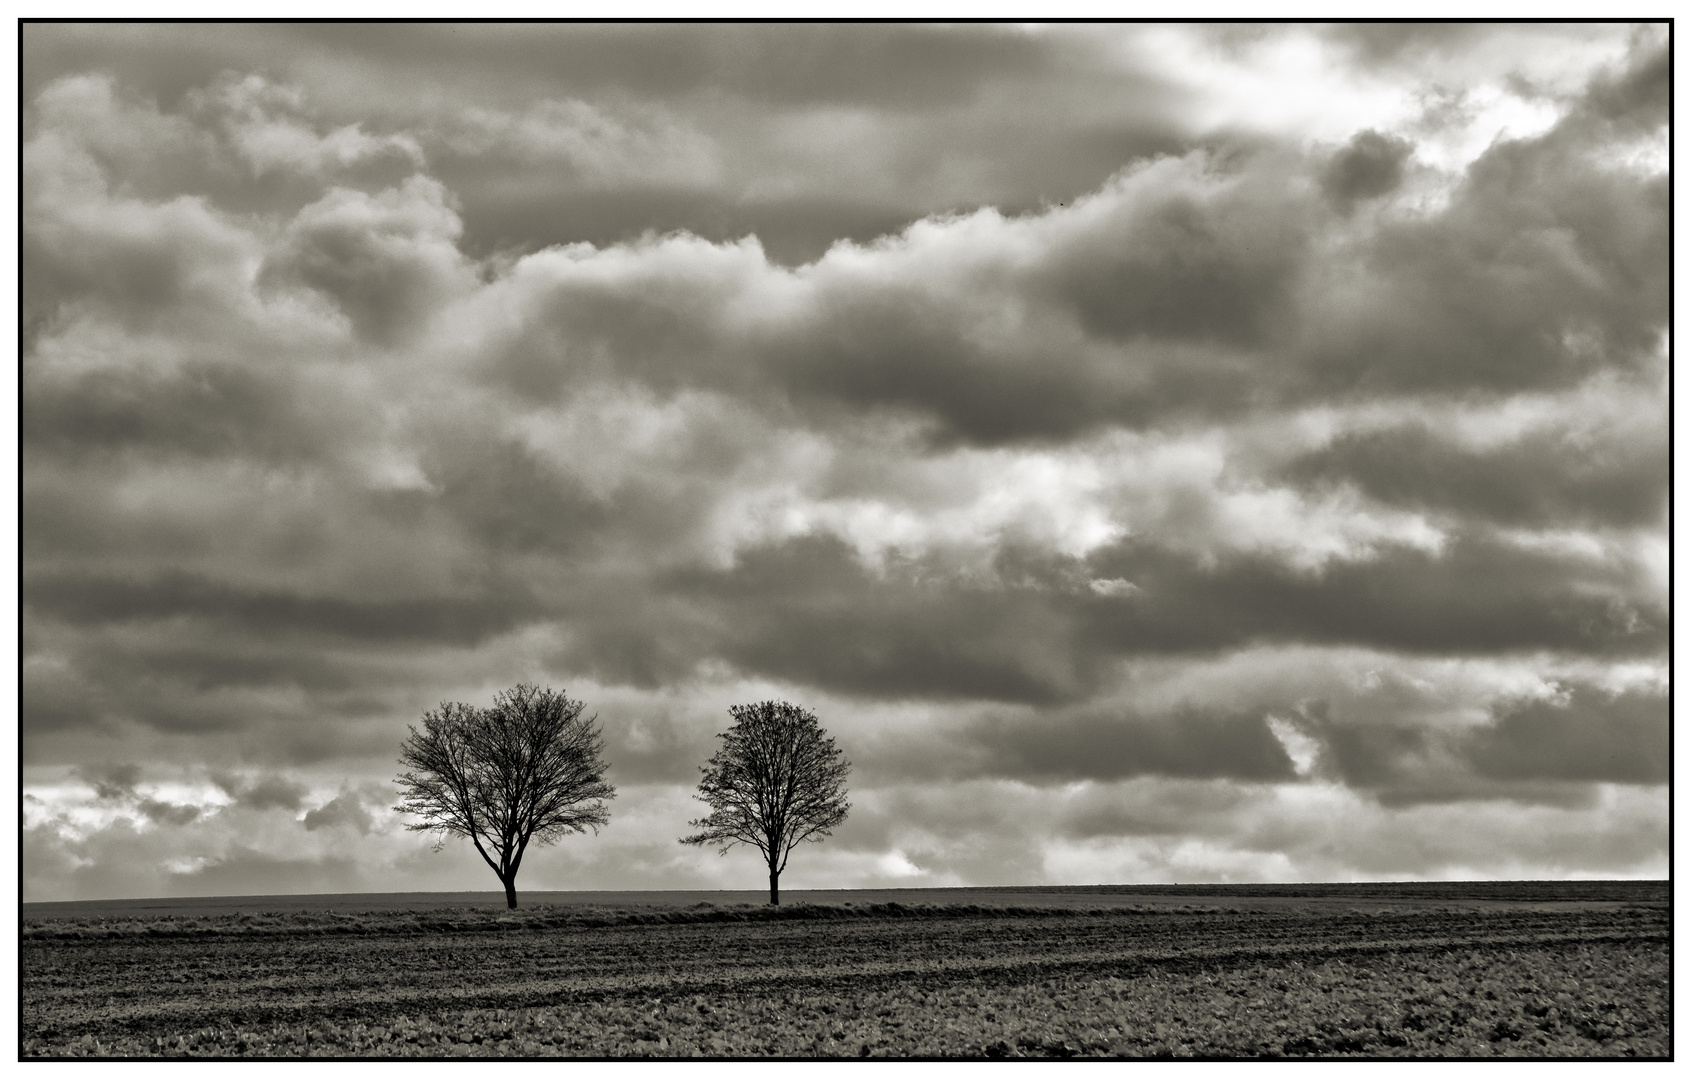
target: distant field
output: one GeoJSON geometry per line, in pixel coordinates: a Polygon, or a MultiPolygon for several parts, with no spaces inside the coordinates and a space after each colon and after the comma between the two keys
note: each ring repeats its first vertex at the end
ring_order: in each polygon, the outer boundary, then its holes
{"type": "Polygon", "coordinates": [[[1407,1056],[1668,1057],[1672,1052],[1669,1012],[1670,889],[1662,881],[1308,886],[1165,886],[797,893],[772,910],[754,893],[535,893],[512,913],[492,894],[278,897],[25,906],[20,951],[22,1056],[423,1057],[716,1056],[1160,1057],[1407,1056]]]}
{"type": "MultiPolygon", "coordinates": [[[[785,903],[828,905],[887,903],[1073,907],[1216,902],[1283,907],[1287,901],[1349,902],[1362,899],[1384,903],[1487,905],[1499,903],[1591,903],[1668,902],[1672,893],[1666,881],[1527,881],[1523,882],[1398,882],[1376,883],[1128,885],[852,890],[783,890],[785,903]]],[[[193,916],[248,912],[429,910],[504,907],[503,892],[363,893],[95,900],[22,904],[24,920],[76,917],[117,918],[151,914],[193,916]]],[[[686,908],[706,901],[721,906],[766,903],[768,892],[758,891],[547,891],[519,892],[521,906],[554,906],[686,908]]]]}

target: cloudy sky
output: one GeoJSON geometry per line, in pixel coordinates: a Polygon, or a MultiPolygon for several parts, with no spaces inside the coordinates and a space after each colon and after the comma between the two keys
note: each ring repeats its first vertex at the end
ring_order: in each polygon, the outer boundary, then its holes
{"type": "Polygon", "coordinates": [[[851,818],[827,843],[795,853],[784,887],[1666,875],[1669,861],[1669,59],[1663,26],[309,26],[131,26],[26,25],[22,37],[21,711],[24,899],[498,887],[466,844],[436,853],[392,811],[398,745],[425,709],[531,680],[565,690],[599,716],[618,793],[609,828],[530,855],[519,888],[760,888],[758,856],[684,849],[693,785],[732,704],[778,696],[813,708],[854,764],[851,818]]]}

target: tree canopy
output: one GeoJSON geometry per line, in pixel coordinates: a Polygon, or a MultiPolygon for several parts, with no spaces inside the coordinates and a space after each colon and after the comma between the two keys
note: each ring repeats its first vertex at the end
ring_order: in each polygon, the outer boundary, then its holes
{"type": "Polygon", "coordinates": [[[697,797],[713,808],[708,816],[689,823],[702,831],[680,839],[687,845],[717,845],[722,853],[741,843],[756,847],[763,855],[769,870],[770,904],[779,904],[778,880],[792,849],[802,842],[819,842],[845,819],[850,805],[845,796],[845,781],[851,767],[811,711],[782,701],[767,701],[729,708],[736,723],[718,736],[724,743],[703,767],[697,797]]]}
{"type": "Polygon", "coordinates": [[[583,704],[549,688],[520,684],[496,695],[491,709],[448,701],[423,715],[423,730],[411,726],[399,763],[408,770],[398,778],[403,800],[395,809],[422,820],[406,824],[409,830],[440,832],[442,844],[449,835],[468,837],[505,887],[509,907],[516,907],[515,879],[531,841],[546,846],[571,833],[597,829],[609,821],[605,802],[615,797],[615,788],[604,780],[603,740],[593,718],[582,718],[583,704]]]}

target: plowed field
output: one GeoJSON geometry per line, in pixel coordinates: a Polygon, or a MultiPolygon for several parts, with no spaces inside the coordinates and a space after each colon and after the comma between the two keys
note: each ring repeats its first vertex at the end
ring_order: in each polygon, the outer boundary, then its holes
{"type": "Polygon", "coordinates": [[[871,905],[606,911],[564,907],[336,914],[294,911],[268,914],[26,920],[20,950],[23,1056],[697,1056],[1575,1056],[1670,1056],[1669,911],[1666,896],[1649,903],[1502,904],[1474,909],[1421,902],[1227,906],[1227,899],[1089,908],[871,905]]]}

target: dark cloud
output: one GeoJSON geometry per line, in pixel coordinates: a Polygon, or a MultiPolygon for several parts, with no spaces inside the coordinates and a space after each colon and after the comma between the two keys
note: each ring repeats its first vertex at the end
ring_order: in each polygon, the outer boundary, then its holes
{"type": "Polygon", "coordinates": [[[1673,76],[1672,54],[1667,42],[1641,28],[1636,35],[1628,62],[1615,71],[1602,73],[1594,79],[1582,104],[1590,113],[1607,120],[1616,121],[1641,130],[1650,130],[1668,122],[1673,76]]]}
{"type": "Polygon", "coordinates": [[[214,770],[210,777],[216,785],[234,800],[236,805],[255,810],[277,809],[297,810],[309,789],[304,785],[278,774],[266,774],[251,778],[214,770]]]}
{"type": "Polygon", "coordinates": [[[879,697],[953,697],[1051,703],[1073,698],[1085,674],[1076,668],[1071,629],[1043,596],[1033,593],[926,586],[898,576],[876,578],[837,539],[803,538],[783,546],[747,552],[733,571],[719,575],[693,571],[676,576],[675,590],[710,611],[717,653],[743,668],[772,677],[817,685],[834,691],[879,697]]]}
{"type": "Polygon", "coordinates": [[[1197,177],[1188,185],[1175,184],[1123,203],[1058,253],[1051,270],[1062,302],[1073,307],[1084,330],[1109,339],[1164,338],[1247,347],[1264,345],[1277,316],[1289,306],[1300,273],[1306,230],[1299,219],[1309,211],[1282,187],[1271,165],[1259,176],[1247,162],[1242,181],[1214,186],[1197,177]]]}
{"type": "Polygon", "coordinates": [[[1373,499],[1517,526],[1543,527],[1572,522],[1615,528],[1647,527],[1663,519],[1669,499],[1669,428],[1646,415],[1644,422],[1592,433],[1564,428],[1536,432],[1486,449],[1466,448],[1422,424],[1348,434],[1291,464],[1289,474],[1302,481],[1350,481],[1373,499]]]}
{"type": "Polygon", "coordinates": [[[283,42],[240,33],[235,26],[205,25],[202,33],[184,34],[165,24],[132,23],[120,27],[91,24],[61,23],[37,26],[20,40],[20,72],[32,98],[46,85],[70,72],[96,71],[112,75],[167,104],[179,102],[190,89],[207,84],[233,67],[253,69],[267,66],[261,53],[267,50],[276,58],[283,42]]]}
{"type": "Polygon", "coordinates": [[[1158,784],[1151,797],[1123,798],[1108,787],[1093,788],[1065,810],[1062,829],[1066,836],[1078,839],[1099,837],[1186,836],[1198,830],[1224,832],[1226,818],[1237,812],[1253,813],[1251,790],[1234,783],[1158,784]]]}
{"type": "Polygon", "coordinates": [[[771,374],[802,397],[911,411],[936,420],[942,434],[982,444],[1067,437],[1112,420],[1136,425],[1183,412],[1231,411],[1246,403],[1239,378],[1254,365],[1242,350],[1266,345],[1276,336],[1298,283],[1307,234],[1298,224],[1312,212],[1273,164],[1230,165],[1194,155],[1162,161],[1126,176],[1077,204],[1018,219],[976,214],[943,231],[930,226],[905,232],[902,242],[880,248],[889,272],[885,281],[867,281],[845,260],[825,260],[815,270],[816,298],[807,318],[780,326],[758,347],[771,374]],[[1009,252],[1035,238],[1042,250],[1037,265],[1012,267],[1009,252]]]}
{"type": "Polygon", "coordinates": [[[1484,25],[1458,22],[1360,22],[1321,27],[1321,36],[1345,44],[1373,65],[1407,60],[1420,53],[1458,49],[1489,31],[1484,25]]]}
{"type": "Polygon", "coordinates": [[[95,786],[96,799],[104,803],[131,804],[145,817],[156,824],[178,826],[190,823],[200,816],[203,808],[189,804],[178,804],[139,794],[137,788],[141,775],[141,768],[134,763],[84,765],[74,768],[71,774],[95,786]]]}
{"type": "MultiPolygon", "coordinates": [[[[1479,159],[1444,211],[1395,221],[1330,265],[1308,267],[1305,255],[1322,219],[1278,157],[1269,154],[1232,165],[1199,157],[1143,169],[1079,205],[1018,224],[988,217],[957,224],[954,235],[913,230],[883,254],[894,280],[871,283],[818,264],[814,306],[758,345],[771,372],[796,391],[864,406],[918,410],[967,440],[986,443],[1069,435],[1112,420],[1140,426],[1183,414],[1226,415],[1251,407],[1389,391],[1459,394],[1570,386],[1603,370],[1650,371],[1665,323],[1668,252],[1660,227],[1668,205],[1665,179],[1614,173],[1593,159],[1590,135],[1568,123],[1537,139],[1502,142],[1479,159]],[[1037,269],[977,269],[1025,232],[1039,236],[1046,251],[1037,269]],[[969,269],[903,280],[934,251],[969,269]],[[983,335],[982,289],[1005,304],[995,315],[1008,334],[983,335]]],[[[649,291],[609,302],[601,287],[589,293],[599,314],[579,316],[589,356],[614,356],[647,378],[659,356],[692,357],[686,368],[668,364],[662,378],[738,379],[713,358],[740,345],[709,334],[692,295],[649,291]]],[[[1350,152],[1395,160],[1405,148],[1364,139],[1350,152]]],[[[1363,173],[1340,184],[1350,198],[1387,190],[1363,173]]],[[[570,370],[569,352],[551,344],[553,370],[570,370]]]]}
{"type": "Polygon", "coordinates": [[[1647,784],[1666,783],[1671,779],[1670,728],[1670,702],[1666,695],[1636,693],[1610,694],[1589,686],[1570,687],[1565,701],[1535,701],[1502,711],[1495,724],[1476,736],[1465,751],[1479,773],[1502,779],[1542,779],[1647,784]]]}
{"type": "Polygon", "coordinates": [[[438,172],[455,190],[474,189],[478,197],[461,207],[467,254],[484,255],[501,252],[529,253],[553,245],[584,243],[605,246],[634,241],[649,233],[660,235],[683,232],[717,243],[730,243],[756,235],[773,263],[793,267],[818,260],[839,240],[866,244],[902,229],[916,216],[908,206],[843,198],[826,199],[810,196],[726,202],[708,191],[670,187],[561,192],[553,183],[516,184],[506,169],[480,158],[442,162],[438,172]]]}
{"type": "Polygon", "coordinates": [[[1655,654],[1665,646],[1670,628],[1665,609],[1644,597],[1634,571],[1599,560],[1524,549],[1477,534],[1454,536],[1440,553],[1394,545],[1366,561],[1333,563],[1314,576],[1256,557],[1207,569],[1182,558],[1132,545],[1093,560],[1101,577],[1120,577],[1140,587],[1126,603],[1097,599],[1085,602],[1083,641],[1124,652],[1214,649],[1267,640],[1349,643],[1413,652],[1482,653],[1551,649],[1619,655],[1655,654]]]}
{"type": "MultiPolygon", "coordinates": [[[[815,260],[838,238],[868,240],[927,215],[993,202],[1025,208],[1075,198],[1130,160],[1177,148],[1182,126],[1166,114],[1181,95],[1160,76],[1122,66],[1087,35],[1055,30],[1034,35],[1003,27],[746,26],[391,27],[273,27],[257,34],[237,27],[206,27],[190,41],[158,34],[155,27],[32,26],[22,64],[27,100],[63,73],[99,70],[169,111],[192,105],[207,83],[228,86],[229,70],[266,72],[276,82],[314,87],[310,105],[325,126],[358,122],[375,137],[415,131],[437,173],[462,198],[466,248],[476,254],[581,241],[608,243],[679,229],[722,241],[756,232],[786,265],[815,260]],[[547,161],[544,176],[529,175],[549,151],[532,138],[507,146],[457,139],[464,124],[520,115],[540,104],[596,102],[610,125],[588,127],[586,158],[597,162],[594,140],[627,123],[638,134],[655,111],[717,149],[720,176],[696,169],[632,170],[605,184],[575,151],[547,161]],[[875,162],[825,133],[844,116],[872,124],[875,162]],[[1054,110],[1086,110],[1080,126],[1049,122],[1054,110]],[[806,153],[795,157],[791,141],[771,132],[796,131],[806,153]],[[868,184],[838,183],[842,173],[863,175],[868,184]],[[169,61],[134,63],[137,50],[169,61]],[[865,203],[865,186],[879,188],[879,198],[865,203]]],[[[301,205],[298,192],[275,170],[214,191],[220,205],[249,206],[255,193],[301,205]]],[[[270,110],[299,112],[292,102],[269,100],[270,110]]],[[[582,152],[581,142],[567,130],[564,143],[582,152]]]]}
{"type": "Polygon", "coordinates": [[[1595,795],[1589,787],[1536,778],[1509,781],[1477,775],[1461,761],[1460,737],[1422,725],[1349,723],[1326,724],[1323,703],[1317,702],[1306,708],[1305,714],[1322,734],[1323,765],[1350,787],[1367,793],[1387,807],[1429,803],[1448,803],[1501,798],[1523,803],[1573,807],[1592,807],[1595,795]]]}
{"type": "Polygon", "coordinates": [[[1031,722],[1008,723],[1000,719],[989,719],[963,734],[959,746],[963,760],[980,755],[982,774],[1039,781],[1114,780],[1147,775],[1201,779],[1225,778],[1252,781],[1288,780],[1294,776],[1293,764],[1259,713],[1221,714],[1187,710],[1163,716],[1114,716],[1083,712],[1031,722]]]}
{"type": "MultiPolygon", "coordinates": [[[[767,375],[804,400],[915,411],[956,437],[988,444],[1067,436],[1114,421],[1131,425],[1393,391],[1462,394],[1570,386],[1607,369],[1651,371],[1666,320],[1667,248],[1658,227],[1667,209],[1665,179],[1609,170],[1592,153],[1603,137],[1570,119],[1535,139],[1502,141],[1477,160],[1445,209],[1428,215],[1396,215],[1365,236],[1333,235],[1325,261],[1311,265],[1308,252],[1332,228],[1300,175],[1312,165],[1282,151],[1184,155],[1132,169],[1076,204],[1017,219],[988,214],[911,228],[900,239],[809,267],[804,301],[781,320],[722,320],[724,304],[746,303],[784,280],[755,248],[726,251],[683,242],[641,244],[614,276],[588,275],[578,260],[541,263],[523,280],[544,281],[534,324],[500,350],[493,371],[526,395],[553,398],[588,377],[623,374],[667,391],[687,385],[760,395],[767,375]],[[850,269],[865,257],[886,267],[880,276],[850,269]],[[1038,259],[1011,255],[1033,244],[1038,259]]],[[[1385,194],[1407,147],[1366,131],[1327,172],[1329,191],[1348,199],[1385,194]]]]}
{"type": "Polygon", "coordinates": [[[1633,174],[1606,167],[1596,143],[1577,121],[1566,120],[1538,139],[1500,141],[1475,161],[1448,208],[1434,218],[1385,228],[1349,286],[1336,279],[1333,288],[1356,297],[1347,312],[1328,321],[1334,336],[1313,349],[1312,383],[1355,392],[1506,391],[1569,386],[1606,369],[1650,371],[1666,322],[1670,262],[1663,222],[1669,196],[1666,176],[1633,174]]]}
{"type": "Polygon", "coordinates": [[[345,826],[367,835],[371,831],[372,821],[371,815],[356,795],[350,792],[344,792],[322,806],[307,812],[303,819],[304,828],[309,831],[345,826]]]}
{"type": "MultiPolygon", "coordinates": [[[[207,26],[186,37],[149,24],[109,26],[35,25],[25,40],[25,87],[31,94],[62,72],[100,67],[169,100],[233,67],[266,68],[303,80],[314,74],[331,91],[346,91],[345,78],[411,91],[436,79],[470,97],[504,104],[543,94],[589,94],[600,91],[666,99],[714,90],[778,104],[817,103],[924,108],[969,102],[989,80],[1040,84],[1087,67],[1085,74],[1155,88],[1152,76],[1109,71],[1097,45],[1083,35],[1032,35],[1001,27],[964,25],[905,28],[848,24],[807,26],[558,24],[552,25],[297,25],[269,27],[207,26]],[[137,54],[170,62],[138,62],[137,54]]],[[[350,109],[357,103],[337,98],[338,107],[350,109]]]]}
{"type": "MultiPolygon", "coordinates": [[[[417,646],[301,635],[284,641],[215,624],[180,619],[96,627],[38,620],[41,630],[27,657],[22,684],[22,735],[32,757],[78,760],[78,746],[118,733],[134,754],[153,761],[200,762],[221,769],[212,778],[239,802],[253,779],[246,770],[253,764],[307,764],[350,753],[389,756],[391,733],[384,728],[420,708],[407,693],[396,697],[393,689],[417,678],[397,673],[415,664],[406,651],[417,646]]],[[[252,796],[269,806],[286,796],[282,780],[262,782],[252,796]]]]}
{"type": "Polygon", "coordinates": [[[968,99],[985,79],[1035,76],[1056,70],[1074,54],[1052,42],[985,26],[925,27],[910,33],[875,25],[800,26],[780,29],[758,25],[670,26],[666,25],[464,26],[296,27],[294,40],[381,66],[391,65],[418,81],[426,74],[483,91],[509,94],[515,88],[579,93],[602,89],[666,98],[715,90],[782,104],[812,101],[864,105],[927,107],[968,99]],[[502,83],[490,82],[490,71],[502,73],[502,83]]]}
{"type": "Polygon", "coordinates": [[[75,624],[98,625],[126,622],[196,619],[231,625],[256,636],[303,634],[371,641],[435,641],[471,643],[511,629],[533,610],[523,596],[443,597],[408,597],[396,600],[359,602],[338,597],[299,595],[286,591],[247,588],[175,571],[142,582],[86,575],[57,575],[28,580],[21,589],[25,608],[75,624]]]}
{"type": "Polygon", "coordinates": [[[623,580],[584,588],[557,610],[559,615],[597,627],[568,646],[567,662],[603,679],[653,687],[684,676],[700,661],[718,657],[757,675],[871,697],[989,700],[1050,705],[1078,700],[1095,691],[1110,665],[1132,655],[1234,649],[1265,641],[1365,646],[1416,653],[1504,654],[1547,649],[1623,657],[1653,655],[1667,644],[1668,617],[1631,568],[1597,557],[1527,549],[1479,533],[1455,536],[1438,552],[1391,546],[1368,559],[1332,562],[1314,574],[1257,554],[1212,562],[1135,543],[1102,550],[1088,561],[1087,578],[1129,582],[1126,594],[1060,587],[1077,573],[1073,560],[999,561],[991,586],[925,576],[920,565],[892,563],[886,571],[869,570],[841,540],[819,535],[748,550],[726,571],[691,569],[664,578],[655,597],[649,584],[623,580]]]}
{"type": "Polygon", "coordinates": [[[286,461],[313,458],[330,434],[323,414],[300,403],[297,387],[284,377],[240,363],[192,360],[170,371],[103,370],[73,382],[43,385],[32,383],[20,405],[20,435],[27,453],[48,453],[61,458],[130,448],[207,457],[227,455],[286,461]]]}
{"type": "Polygon", "coordinates": [[[1558,697],[1501,703],[1492,707],[1493,719],[1482,726],[1438,727],[1390,716],[1337,715],[1326,701],[1306,702],[1298,708],[1296,724],[1321,742],[1323,767],[1351,787],[1370,792],[1387,804],[1496,798],[1567,805],[1591,805],[1593,783],[1662,784],[1669,780],[1669,709],[1666,695],[1642,691],[1614,692],[1576,683],[1558,697]]]}
{"type": "Polygon", "coordinates": [[[598,546],[600,535],[615,523],[612,508],[586,488],[577,477],[552,467],[520,443],[473,439],[447,445],[445,454],[432,455],[426,462],[436,491],[422,500],[429,507],[439,507],[470,532],[491,552],[572,554],[598,546]]]}
{"type": "Polygon", "coordinates": [[[400,344],[467,279],[455,242],[461,227],[445,189],[431,178],[415,177],[374,196],[340,187],[298,213],[283,247],[270,258],[260,277],[261,286],[299,282],[327,296],[352,322],[360,338],[386,347],[400,344]]]}
{"type": "Polygon", "coordinates": [[[158,825],[179,826],[188,824],[198,819],[203,811],[201,807],[189,804],[177,804],[149,798],[140,801],[136,806],[146,818],[158,825]]]}
{"type": "Polygon", "coordinates": [[[244,639],[233,646],[167,647],[129,646],[90,650],[89,662],[147,670],[200,692],[235,687],[296,687],[311,691],[346,691],[356,686],[356,679],[345,660],[309,647],[298,649],[258,648],[244,639]]]}
{"type": "Polygon", "coordinates": [[[1162,161],[1078,205],[1018,222],[983,216],[958,225],[957,239],[914,231],[886,257],[894,280],[871,284],[818,270],[821,289],[812,320],[782,329],[767,345],[771,372],[801,395],[839,399],[851,405],[915,410],[936,419],[942,432],[980,445],[1070,436],[1112,420],[1138,425],[1173,413],[1233,410],[1241,405],[1242,348],[1266,344],[1291,301],[1306,239],[1296,223],[1310,211],[1273,174],[1214,177],[1205,158],[1162,161]],[[1013,246],[1022,232],[1040,233],[1045,250],[1038,266],[1011,272],[992,266],[999,245],[1013,246]],[[949,279],[911,273],[945,249],[965,269],[949,279]],[[989,316],[978,289],[1006,305],[989,316]],[[1001,323],[1003,333],[984,333],[984,322],[1001,323]]]}
{"type": "Polygon", "coordinates": [[[1403,180],[1406,163],[1415,149],[1411,142],[1369,129],[1358,133],[1330,162],[1321,177],[1324,192],[1341,208],[1349,209],[1354,203],[1388,194],[1396,189],[1403,180]]]}
{"type": "MultiPolygon", "coordinates": [[[[1567,386],[1609,367],[1644,370],[1666,325],[1667,249],[1662,229],[1668,191],[1664,177],[1616,173],[1594,155],[1603,137],[1571,118],[1538,139],[1502,141],[1478,159],[1446,209],[1430,215],[1396,218],[1358,249],[1360,262],[1308,267],[1305,253],[1323,221],[1277,156],[1206,156],[1144,169],[1076,208],[1025,227],[1046,233],[1046,256],[1038,274],[978,278],[1022,314],[1042,291],[1090,337],[1138,343],[1110,364],[1089,358],[1042,321],[1043,337],[992,344],[976,331],[982,311],[947,294],[944,280],[830,289],[817,323],[784,333],[775,351],[781,376],[854,403],[921,409],[966,438],[987,443],[1068,434],[1111,419],[1133,424],[1188,411],[1223,414],[1258,405],[1392,390],[1457,393],[1567,386]],[[1146,339],[1180,342],[1187,351],[1146,351],[1146,339]]],[[[1401,139],[1366,130],[1321,173],[1329,195],[1346,203],[1387,194],[1399,185],[1411,146],[1401,139]]],[[[1014,226],[983,223],[974,235],[1010,234],[1014,226]]],[[[914,259],[923,237],[911,232],[906,239],[914,259]]],[[[975,253],[959,242],[960,262],[975,253]]]]}
{"type": "Polygon", "coordinates": [[[1035,365],[1020,357],[997,355],[958,334],[966,312],[948,311],[915,294],[844,298],[820,320],[823,326],[807,326],[792,345],[779,341],[772,351],[781,358],[779,372],[799,394],[844,403],[848,408],[869,407],[909,412],[936,422],[938,444],[961,440],[989,444],[1070,433],[1103,419],[1110,411],[1109,398],[1094,396],[1114,389],[1064,358],[1035,365]]]}
{"type": "Polygon", "coordinates": [[[116,800],[132,797],[141,774],[140,766],[132,763],[120,764],[84,765],[77,768],[74,773],[95,787],[97,797],[103,800],[116,800]]]}

